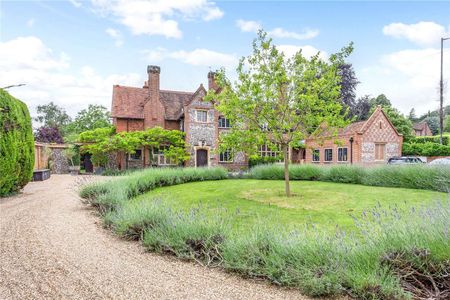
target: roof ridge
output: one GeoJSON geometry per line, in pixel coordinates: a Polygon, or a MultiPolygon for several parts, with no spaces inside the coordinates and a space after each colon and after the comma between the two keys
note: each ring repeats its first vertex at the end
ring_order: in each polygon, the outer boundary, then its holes
{"type": "Polygon", "coordinates": [[[180,91],[170,90],[166,90],[160,89],[160,92],[167,92],[171,93],[184,94],[190,94],[190,95],[194,94],[194,92],[180,91]]]}

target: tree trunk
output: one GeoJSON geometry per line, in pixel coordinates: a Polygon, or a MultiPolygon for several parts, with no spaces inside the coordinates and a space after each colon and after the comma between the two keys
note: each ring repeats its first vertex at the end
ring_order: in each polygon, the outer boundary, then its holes
{"type": "Polygon", "coordinates": [[[284,153],[284,169],[285,187],[285,192],[287,197],[290,197],[291,195],[290,189],[289,174],[289,147],[288,145],[284,145],[283,147],[284,153]]]}

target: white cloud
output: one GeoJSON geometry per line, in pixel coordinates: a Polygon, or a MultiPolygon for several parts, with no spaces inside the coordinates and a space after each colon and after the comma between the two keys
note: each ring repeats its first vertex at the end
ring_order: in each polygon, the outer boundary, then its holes
{"type": "Polygon", "coordinates": [[[105,76],[98,75],[92,67],[85,66],[80,69],[71,66],[69,56],[64,53],[56,53],[46,46],[38,37],[21,37],[1,43],[0,44],[0,87],[23,83],[27,85],[22,87],[12,88],[8,90],[12,95],[27,103],[33,115],[37,105],[52,101],[63,107],[72,115],[91,103],[100,104],[110,109],[113,84],[120,84],[138,86],[144,81],[138,74],[113,74],[105,76]]]}
{"type": "MultiPolygon", "coordinates": [[[[319,35],[319,30],[315,29],[306,29],[301,33],[286,30],[280,27],[278,27],[268,31],[267,32],[268,35],[277,38],[288,38],[300,40],[311,39],[319,35]]],[[[236,21],[236,26],[243,32],[256,32],[263,28],[260,22],[249,20],[244,20],[240,19],[236,21]]]]}
{"type": "Polygon", "coordinates": [[[328,54],[324,51],[320,51],[320,50],[312,46],[308,45],[303,46],[289,45],[279,45],[278,44],[277,49],[283,52],[286,56],[290,57],[294,56],[297,52],[301,50],[303,55],[307,58],[310,58],[320,52],[319,56],[323,59],[327,59],[328,58],[328,54]]]}
{"type": "Polygon", "coordinates": [[[77,7],[81,7],[82,5],[82,3],[76,0],[69,0],[69,1],[73,6],[77,7]]]}
{"type": "Polygon", "coordinates": [[[182,33],[179,28],[177,18],[190,19],[202,18],[205,22],[223,17],[223,13],[214,3],[207,0],[186,0],[182,1],[156,0],[92,0],[93,6],[104,15],[113,15],[122,24],[128,27],[134,35],[139,35],[143,34],[152,35],[161,35],[170,38],[182,38],[182,33]]]}
{"type": "Polygon", "coordinates": [[[437,24],[433,22],[426,22],[422,21],[414,24],[392,23],[383,27],[383,33],[388,36],[391,36],[395,38],[404,38],[416,44],[424,46],[428,46],[439,45],[440,39],[442,37],[446,37],[448,34],[444,26],[437,24]]]}
{"type": "Polygon", "coordinates": [[[120,31],[111,28],[107,28],[105,32],[115,41],[115,45],[118,47],[121,47],[123,44],[123,37],[120,31]]]}
{"type": "Polygon", "coordinates": [[[242,32],[256,32],[263,27],[261,25],[259,22],[255,21],[248,21],[240,19],[236,21],[236,26],[239,27],[242,32]]]}
{"type": "MultiPolygon", "coordinates": [[[[366,68],[357,73],[361,83],[358,89],[358,94],[368,94],[377,95],[384,92],[392,101],[394,105],[400,109],[403,113],[408,113],[413,106],[419,114],[424,113],[430,110],[436,109],[438,105],[438,92],[440,73],[440,49],[427,48],[425,49],[412,49],[399,51],[388,54],[381,57],[377,64],[366,68]]],[[[450,49],[445,49],[444,56],[444,80],[447,82],[450,77],[450,49]]]]}
{"type": "Polygon", "coordinates": [[[27,26],[31,28],[32,27],[34,26],[35,22],[36,21],[32,18],[28,20],[26,24],[27,24],[27,26]]]}
{"type": "Polygon", "coordinates": [[[144,55],[148,61],[160,61],[164,59],[173,59],[178,60],[184,63],[195,66],[234,67],[237,65],[238,61],[237,57],[235,55],[223,53],[201,48],[198,48],[191,51],[186,51],[182,50],[178,51],[169,51],[163,48],[158,48],[154,50],[144,51],[144,55]]]}
{"type": "Polygon", "coordinates": [[[306,29],[304,32],[300,33],[285,30],[285,29],[279,27],[272,30],[268,31],[269,36],[271,36],[277,38],[288,38],[300,40],[311,39],[319,35],[319,30],[313,29],[306,29]]]}

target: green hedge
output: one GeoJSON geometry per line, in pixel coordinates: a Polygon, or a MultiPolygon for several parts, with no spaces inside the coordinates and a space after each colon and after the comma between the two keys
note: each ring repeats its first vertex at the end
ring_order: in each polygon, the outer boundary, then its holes
{"type": "MultiPolygon", "coordinates": [[[[421,136],[413,138],[410,142],[413,143],[425,143],[429,142],[434,143],[440,143],[440,136],[428,136],[420,137],[421,136]]],[[[444,135],[443,138],[443,144],[446,145],[450,145],[450,136],[446,135],[444,135]]]]}
{"type": "Polygon", "coordinates": [[[0,196],[6,196],[14,193],[21,189],[31,180],[34,166],[34,142],[30,115],[26,104],[15,98],[5,91],[0,88],[0,196]]]}
{"type": "Polygon", "coordinates": [[[410,155],[431,156],[446,156],[450,155],[450,145],[446,144],[442,145],[438,143],[430,142],[426,142],[422,143],[403,143],[402,154],[405,155],[410,155]]]}
{"type": "MultiPolygon", "coordinates": [[[[415,165],[399,166],[393,166],[387,165],[370,168],[364,168],[357,166],[346,165],[322,166],[310,164],[304,165],[290,165],[289,170],[291,180],[308,180],[327,181],[331,182],[360,184],[372,186],[401,187],[405,188],[424,189],[446,192],[450,192],[450,168],[446,166],[415,165]]],[[[284,180],[284,170],[282,165],[262,165],[252,168],[249,173],[250,178],[266,180],[284,180]]]]}

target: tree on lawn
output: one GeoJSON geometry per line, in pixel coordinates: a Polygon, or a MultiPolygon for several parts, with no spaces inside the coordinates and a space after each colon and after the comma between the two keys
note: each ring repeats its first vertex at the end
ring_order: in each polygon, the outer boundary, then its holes
{"type": "MultiPolygon", "coordinates": [[[[219,89],[218,91],[209,91],[206,99],[212,102],[216,107],[233,125],[230,131],[220,137],[220,150],[231,149],[235,151],[244,151],[249,154],[255,154],[259,146],[265,144],[272,148],[280,147],[284,158],[285,196],[291,196],[289,181],[289,148],[307,137],[313,132],[319,132],[323,127],[319,124],[326,124],[328,129],[340,127],[346,125],[340,102],[340,84],[339,67],[344,63],[344,59],[352,52],[352,46],[344,47],[341,52],[330,56],[329,61],[325,61],[319,57],[319,53],[309,59],[304,56],[300,50],[292,57],[287,57],[277,49],[265,32],[260,31],[253,43],[253,54],[246,58],[242,58],[237,69],[238,79],[233,85],[227,77],[223,69],[217,72],[215,76],[219,89]]],[[[332,130],[336,134],[338,130],[332,130]]]]}

